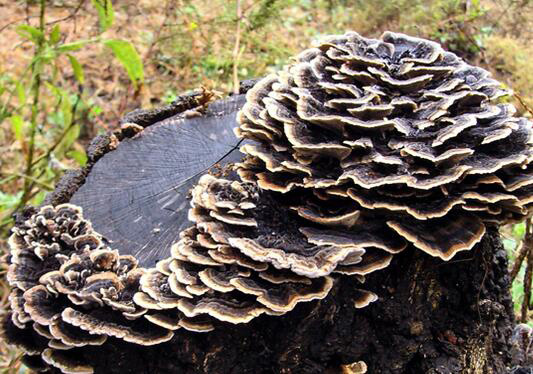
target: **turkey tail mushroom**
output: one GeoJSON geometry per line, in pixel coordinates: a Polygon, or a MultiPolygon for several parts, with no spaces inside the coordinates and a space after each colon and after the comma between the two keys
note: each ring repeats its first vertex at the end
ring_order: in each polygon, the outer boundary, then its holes
{"type": "MultiPolygon", "coordinates": [[[[340,265],[354,265],[364,261],[366,265],[350,271],[365,274],[375,270],[376,263],[391,260],[386,256],[382,258],[375,254],[366,262],[364,249],[368,246],[402,249],[402,243],[389,243],[374,233],[350,231],[343,228],[338,231],[306,228],[307,222],[289,208],[274,201],[271,192],[261,190],[252,184],[222,179],[205,174],[193,189],[189,218],[195,225],[183,231],[180,240],[173,245],[171,261],[164,259],[140,278],[140,291],[133,300],[150,311],[144,317],[161,326],[169,326],[169,318],[173,318],[172,327],[188,327],[179,323],[180,319],[201,316],[232,323],[245,323],[262,314],[278,315],[290,312],[298,303],[324,298],[332,287],[334,281],[329,275],[340,265]],[[161,311],[161,315],[153,317],[152,311],[161,311]]],[[[366,291],[361,291],[361,300],[357,301],[357,305],[365,305],[375,300],[366,291]]]]}
{"type": "MultiPolygon", "coordinates": [[[[246,95],[247,101],[238,115],[239,127],[235,129],[237,136],[257,142],[240,147],[247,158],[237,166],[242,180],[257,184],[262,189],[287,194],[296,193],[305,204],[319,196],[316,205],[324,207],[335,199],[343,199],[344,210],[339,215],[357,212],[358,219],[352,223],[354,230],[365,221],[380,221],[385,233],[389,229],[430,255],[449,260],[459,251],[471,249],[483,237],[487,223],[501,224],[523,219],[532,212],[533,131],[529,120],[513,116],[515,112],[513,105],[497,103],[497,99],[506,93],[487,71],[469,65],[452,53],[446,52],[436,43],[391,32],[384,33],[379,40],[363,38],[354,32],[327,38],[297,56],[292,64],[258,82],[246,95]]],[[[297,207],[299,215],[326,225],[336,219],[307,208],[297,207]]]]}
{"type": "Polygon", "coordinates": [[[7,340],[23,347],[26,352],[33,355],[41,354],[43,361],[65,372],[90,372],[86,365],[69,366],[70,361],[63,357],[57,350],[67,350],[88,345],[103,345],[110,336],[141,344],[150,345],[169,340],[173,336],[169,330],[156,327],[148,323],[130,321],[133,314],[137,319],[146,311],[133,302],[133,295],[138,288],[143,269],[138,268],[136,259],[129,255],[121,255],[107,246],[100,235],[93,230],[90,222],[82,218],[82,209],[69,203],[56,206],[44,206],[29,218],[13,228],[9,242],[11,250],[7,278],[13,288],[10,297],[12,311],[3,322],[3,334],[7,340]]]}

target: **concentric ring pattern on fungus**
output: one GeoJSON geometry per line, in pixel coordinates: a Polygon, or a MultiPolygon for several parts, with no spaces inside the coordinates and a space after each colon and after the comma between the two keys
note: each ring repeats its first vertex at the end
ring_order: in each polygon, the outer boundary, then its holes
{"type": "Polygon", "coordinates": [[[258,142],[241,147],[247,157],[238,170],[242,179],[258,185],[262,189],[288,193],[296,191],[302,197],[298,212],[310,206],[333,207],[342,206],[359,212],[358,225],[381,220],[384,230],[391,230],[431,255],[447,260],[459,251],[472,248],[484,235],[487,222],[499,224],[520,220],[529,215],[533,206],[532,127],[526,118],[514,117],[515,107],[497,100],[507,94],[487,71],[467,64],[453,53],[447,52],[434,42],[389,32],[384,33],[379,40],[363,38],[353,31],[344,35],[327,38],[301,53],[284,69],[261,80],[247,94],[247,101],[238,117],[237,135],[258,142]]]}

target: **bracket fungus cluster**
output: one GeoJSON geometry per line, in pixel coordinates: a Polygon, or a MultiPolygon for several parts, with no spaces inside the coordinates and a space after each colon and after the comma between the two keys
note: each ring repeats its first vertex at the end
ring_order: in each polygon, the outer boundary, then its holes
{"type": "Polygon", "coordinates": [[[15,227],[9,241],[10,249],[7,279],[12,288],[9,298],[12,315],[3,322],[4,333],[8,340],[21,347],[29,354],[41,354],[44,361],[63,370],[78,368],[76,372],[91,371],[89,366],[77,363],[67,356],[62,355],[62,351],[89,345],[103,345],[109,337],[120,338],[128,342],[144,345],[152,345],[167,341],[173,336],[168,330],[154,326],[146,321],[136,320],[147,311],[132,301],[139,287],[139,282],[144,271],[133,256],[120,254],[106,245],[102,237],[92,229],[91,223],[82,218],[80,207],[69,204],[62,204],[55,207],[45,206],[35,212],[26,220],[15,227]]]}
{"type": "MultiPolygon", "coordinates": [[[[206,141],[199,161],[191,147],[176,150],[187,154],[168,159],[179,164],[175,191],[152,181],[162,174],[141,157],[134,162],[139,174],[123,176],[127,184],[124,190],[107,182],[110,170],[96,167],[84,187],[96,182],[97,188],[87,194],[81,188],[70,203],[33,209],[13,230],[8,257],[11,313],[2,325],[5,337],[28,352],[27,362],[37,368],[54,367],[66,373],[92,373],[91,365],[77,357],[84,346],[105,344],[111,338],[139,345],[152,345],[170,341],[178,329],[200,332],[212,331],[218,323],[246,323],[261,315],[279,316],[293,310],[297,304],[326,297],[336,280],[346,274],[357,289],[368,273],[388,267],[394,255],[411,245],[446,261],[460,251],[471,249],[484,235],[486,225],[517,221],[531,214],[533,206],[532,123],[515,116],[512,105],[497,102],[505,93],[485,70],[471,66],[433,42],[387,32],[379,40],[367,39],[352,32],[320,41],[316,47],[302,52],[284,70],[261,79],[246,95],[246,102],[238,98],[230,103],[240,109],[235,120],[223,114],[180,124],[176,131],[200,132],[204,125],[213,144],[221,143],[214,153],[206,141]],[[168,224],[159,245],[151,254],[149,248],[158,238],[140,238],[142,246],[113,237],[116,231],[131,232],[127,221],[117,230],[108,223],[103,234],[81,213],[106,201],[90,203],[103,187],[104,196],[111,199],[139,183],[146,187],[148,196],[129,195],[133,205],[121,204],[120,212],[134,211],[138,222],[148,216],[168,224]],[[208,167],[225,158],[234,163],[199,177],[208,167]],[[228,130],[228,122],[240,138],[246,138],[241,148],[244,158],[233,152],[239,142],[228,130]],[[162,202],[163,209],[143,215],[143,211],[162,202]],[[169,205],[177,208],[168,216],[169,205]]],[[[153,148],[163,138],[172,138],[173,127],[165,121],[157,131],[141,130],[153,148]]],[[[361,289],[353,301],[356,308],[363,308],[378,298],[374,293],[361,289]]],[[[140,149],[136,142],[119,145],[112,155],[140,149]]]]}
{"type": "Polygon", "coordinates": [[[248,158],[237,166],[241,178],[264,189],[287,194],[297,191],[303,206],[340,204],[360,212],[355,227],[366,221],[381,222],[383,232],[391,231],[431,255],[447,260],[459,251],[471,249],[485,234],[485,223],[499,224],[523,219],[531,212],[533,205],[532,125],[525,118],[513,117],[515,109],[512,105],[497,103],[497,99],[506,94],[484,69],[468,65],[452,53],[446,52],[436,43],[389,32],[384,33],[380,40],[368,39],[351,32],[344,35],[327,38],[297,56],[292,64],[258,82],[247,94],[247,101],[239,114],[237,135],[256,141],[241,148],[248,158]]]}
{"type": "MultiPolygon", "coordinates": [[[[289,208],[282,206],[275,207],[276,203],[268,191],[260,191],[256,186],[220,178],[205,174],[192,191],[192,208],[189,212],[189,220],[195,224],[181,233],[181,239],[172,246],[170,258],[161,261],[141,277],[140,286],[142,291],[135,295],[134,301],[148,310],[161,312],[146,317],[165,328],[176,329],[182,327],[195,331],[213,329],[207,320],[201,327],[189,326],[188,319],[203,316],[222,321],[234,323],[245,323],[262,314],[281,315],[291,310],[300,302],[324,298],[332,287],[333,280],[329,275],[338,267],[346,269],[341,271],[364,275],[388,263],[390,256],[387,251],[396,252],[402,249],[401,244],[381,238],[376,234],[360,231],[336,231],[307,228],[298,230],[299,221],[289,215],[289,208]],[[373,247],[367,259],[364,248],[373,247]]],[[[362,306],[375,299],[375,295],[362,289],[355,303],[362,306]]]]}

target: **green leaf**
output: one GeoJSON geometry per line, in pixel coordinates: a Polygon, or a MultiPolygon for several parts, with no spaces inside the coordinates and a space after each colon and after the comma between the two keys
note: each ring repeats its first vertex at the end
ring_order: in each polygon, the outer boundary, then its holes
{"type": "Polygon", "coordinates": [[[35,43],[38,43],[41,38],[43,38],[43,32],[38,29],[34,27],[27,25],[19,25],[16,29],[17,34],[18,34],[22,37],[31,41],[35,43]]]}
{"type": "Polygon", "coordinates": [[[80,135],[80,125],[75,125],[73,126],[72,126],[63,139],[64,144],[67,145],[67,148],[71,148],[69,147],[77,140],[80,135]]]}
{"type": "Polygon", "coordinates": [[[61,34],[59,24],[56,24],[50,33],[49,40],[51,44],[56,44],[59,42],[61,38],[61,34]]]}
{"type": "Polygon", "coordinates": [[[519,313],[520,311],[520,306],[522,303],[524,297],[523,278],[523,273],[521,269],[516,279],[513,283],[511,287],[511,294],[514,304],[514,306],[515,312],[519,313]]]}
{"type": "Polygon", "coordinates": [[[514,224],[512,229],[512,233],[515,238],[520,239],[524,237],[525,236],[526,226],[525,222],[520,222],[522,223],[514,224]]]}
{"type": "Polygon", "coordinates": [[[103,111],[103,110],[100,106],[96,105],[93,105],[90,110],[89,114],[89,118],[93,118],[99,116],[103,111]]]}
{"type": "Polygon", "coordinates": [[[74,74],[75,77],[81,85],[84,83],[84,75],[83,70],[81,65],[75,57],[70,54],[67,55],[67,56],[71,64],[74,74]]]}
{"type": "Polygon", "coordinates": [[[59,99],[61,98],[61,92],[62,90],[51,83],[45,81],[44,83],[51,93],[59,99]]]}
{"type": "Polygon", "coordinates": [[[78,50],[80,49],[87,44],[92,42],[94,40],[82,40],[74,42],[68,43],[67,43],[60,45],[56,47],[56,51],[59,53],[64,53],[78,50]]]}
{"type": "Polygon", "coordinates": [[[69,96],[66,91],[62,90],[61,93],[61,98],[60,109],[63,115],[64,126],[69,126],[71,123],[73,115],[72,111],[73,107],[70,100],[69,96]]]}
{"type": "Polygon", "coordinates": [[[69,129],[64,136],[60,143],[56,149],[55,154],[58,159],[62,159],[66,153],[71,147],[78,138],[80,133],[80,126],[76,124],[69,129]]]}
{"type": "Polygon", "coordinates": [[[24,121],[22,117],[18,115],[14,115],[10,117],[11,127],[12,130],[16,140],[17,140],[22,143],[24,140],[24,121]]]}
{"type": "Polygon", "coordinates": [[[24,192],[20,191],[16,194],[12,195],[4,193],[0,191],[0,210],[6,210],[15,208],[18,204],[19,203],[23,193],[24,192]]]}
{"type": "Polygon", "coordinates": [[[72,150],[68,152],[67,151],[66,156],[73,159],[81,166],[85,166],[85,165],[87,161],[87,157],[86,153],[82,150],[72,150]]]}
{"type": "Polygon", "coordinates": [[[114,13],[112,4],[111,0],[91,0],[92,3],[97,10],[99,19],[100,28],[102,32],[106,31],[112,25],[114,21],[114,13]]]}
{"type": "Polygon", "coordinates": [[[35,57],[40,60],[46,64],[53,60],[57,57],[57,53],[55,49],[47,45],[42,49],[42,51],[35,57]]]}
{"type": "Polygon", "coordinates": [[[3,122],[4,119],[8,118],[11,114],[11,112],[6,108],[0,108],[0,123],[3,122]]]}
{"type": "Polygon", "coordinates": [[[73,103],[77,100],[75,95],[73,99],[68,91],[59,87],[55,86],[49,82],[45,82],[45,84],[48,89],[55,97],[58,100],[57,103],[59,110],[55,111],[50,111],[47,115],[47,120],[63,128],[70,126],[74,113],[72,113],[74,107],[73,103]]]}
{"type": "Polygon", "coordinates": [[[69,130],[65,136],[63,140],[64,144],[66,148],[70,148],[78,138],[80,133],[80,126],[78,125],[74,125],[69,130]]]}
{"type": "Polygon", "coordinates": [[[15,87],[17,94],[20,107],[21,106],[25,105],[26,101],[26,95],[25,88],[20,80],[16,82],[15,87]]]}
{"type": "Polygon", "coordinates": [[[112,50],[115,56],[122,64],[127,72],[129,77],[136,89],[138,87],[138,83],[142,83],[144,80],[143,64],[141,59],[134,46],[129,42],[122,40],[110,39],[103,42],[103,43],[112,50]]]}

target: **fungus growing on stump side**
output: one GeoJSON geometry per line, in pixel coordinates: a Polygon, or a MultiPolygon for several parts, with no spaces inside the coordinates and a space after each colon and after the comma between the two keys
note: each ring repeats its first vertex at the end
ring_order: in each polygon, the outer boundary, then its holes
{"type": "MultiPolygon", "coordinates": [[[[276,205],[269,191],[261,191],[254,185],[216,178],[208,174],[201,177],[192,191],[192,207],[189,213],[189,220],[195,224],[181,233],[181,239],[172,246],[170,259],[163,260],[141,277],[140,292],[134,296],[134,301],[146,309],[161,311],[161,315],[176,321],[172,328],[189,327],[179,323],[181,319],[206,315],[217,320],[234,323],[245,323],[262,314],[279,315],[289,312],[300,302],[324,298],[331,289],[333,280],[329,275],[340,265],[347,265],[354,273],[358,263],[365,261],[365,265],[357,268],[358,274],[364,275],[378,268],[383,259],[371,251],[368,259],[365,255],[365,248],[396,252],[403,248],[403,243],[380,238],[378,234],[366,231],[306,229],[298,219],[290,215],[289,208],[276,205]]],[[[354,301],[360,306],[375,300],[374,294],[361,290],[359,300],[354,301]]],[[[168,319],[159,317],[153,318],[147,315],[150,321],[168,329],[168,319]]]]}
{"type": "MultiPolygon", "coordinates": [[[[298,55],[292,64],[258,82],[247,94],[215,102],[200,116],[180,113],[146,128],[146,122],[126,126],[132,138],[122,139],[89,170],[85,181],[68,202],[27,210],[14,228],[9,243],[10,315],[1,323],[4,337],[27,352],[25,362],[39,370],[54,367],[66,373],[90,373],[94,370],[83,353],[88,347],[108,344],[113,338],[140,345],[153,345],[170,341],[179,329],[207,333],[222,323],[242,324],[262,315],[280,316],[293,310],[298,304],[325,298],[337,281],[354,281],[353,313],[375,301],[378,296],[359,285],[369,273],[388,267],[394,255],[411,245],[446,261],[460,251],[471,249],[485,235],[486,225],[517,221],[531,214],[533,203],[532,128],[527,119],[515,117],[513,106],[496,102],[505,93],[485,70],[470,66],[432,42],[386,32],[380,40],[366,39],[354,33],[330,37],[298,55]]],[[[365,373],[366,365],[361,360],[342,369],[365,373]]]]}
{"type": "Polygon", "coordinates": [[[326,217],[301,213],[308,207],[348,206],[347,211],[358,211],[358,216],[348,222],[355,227],[368,221],[381,222],[383,232],[392,231],[427,253],[448,260],[461,250],[471,249],[484,236],[486,223],[503,223],[521,220],[529,215],[533,207],[532,125],[524,118],[513,117],[515,110],[511,104],[498,104],[497,99],[506,94],[486,70],[468,65],[454,54],[444,51],[437,43],[388,32],[384,33],[380,40],[366,39],[353,32],[327,38],[297,56],[292,64],[258,82],[247,94],[247,102],[239,113],[237,135],[257,142],[241,146],[247,158],[237,166],[242,179],[258,185],[261,189],[296,195],[299,206],[295,207],[302,217],[318,222],[326,217]]]}
{"type": "Polygon", "coordinates": [[[139,282],[144,270],[137,266],[137,261],[132,255],[121,255],[107,246],[100,235],[93,230],[91,224],[81,216],[81,208],[70,204],[62,204],[55,207],[45,205],[26,220],[15,227],[9,241],[11,251],[7,279],[12,287],[10,298],[11,313],[3,323],[2,329],[8,340],[21,347],[29,354],[42,354],[43,361],[62,370],[78,371],[66,366],[71,361],[55,358],[54,350],[67,350],[88,345],[103,345],[109,336],[120,338],[128,342],[145,345],[159,344],[172,338],[172,332],[143,321],[128,322],[147,312],[132,300],[139,287],[139,282]]]}

